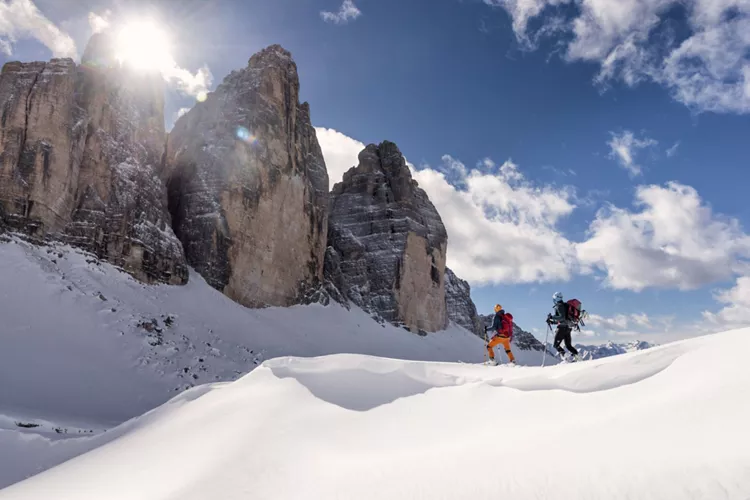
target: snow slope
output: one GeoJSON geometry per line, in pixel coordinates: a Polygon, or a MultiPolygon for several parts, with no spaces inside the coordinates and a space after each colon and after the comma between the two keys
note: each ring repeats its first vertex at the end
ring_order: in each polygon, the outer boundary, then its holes
{"type": "Polygon", "coordinates": [[[305,499],[540,499],[747,499],[750,495],[750,375],[745,354],[750,347],[750,328],[594,361],[548,367],[498,367],[394,360],[356,355],[337,355],[308,359],[286,357],[272,360],[236,382],[202,386],[183,393],[154,411],[105,435],[68,441],[64,444],[86,443],[95,449],[44,473],[0,491],[0,500],[54,499],[59,500],[187,500],[211,498],[305,499]]]}
{"type": "MultiPolygon", "coordinates": [[[[236,380],[267,359],[289,355],[308,357],[345,352],[418,360],[482,362],[486,352],[480,339],[458,326],[423,338],[391,325],[380,325],[358,308],[348,310],[338,305],[250,310],[235,303],[207,285],[199,275],[192,273],[188,286],[146,286],[92,256],[63,245],[37,247],[15,238],[0,243],[0,470],[0,488],[85,451],[80,445],[60,443],[61,439],[87,434],[97,434],[150,410],[189,388],[205,383],[236,380]],[[40,426],[21,428],[18,424],[40,426]]],[[[541,353],[515,351],[522,364],[541,364],[541,353]]]]}

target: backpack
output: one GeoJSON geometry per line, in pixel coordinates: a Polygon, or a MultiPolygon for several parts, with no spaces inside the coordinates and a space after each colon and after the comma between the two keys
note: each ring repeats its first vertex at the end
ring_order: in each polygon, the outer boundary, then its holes
{"type": "Polygon", "coordinates": [[[582,303],[577,299],[571,299],[566,302],[566,320],[571,322],[575,329],[580,330],[580,326],[585,326],[583,320],[586,316],[586,311],[581,309],[582,303]]]}
{"type": "Polygon", "coordinates": [[[512,337],[513,331],[513,318],[512,314],[506,312],[502,318],[501,329],[500,334],[507,335],[508,337],[512,337]]]}

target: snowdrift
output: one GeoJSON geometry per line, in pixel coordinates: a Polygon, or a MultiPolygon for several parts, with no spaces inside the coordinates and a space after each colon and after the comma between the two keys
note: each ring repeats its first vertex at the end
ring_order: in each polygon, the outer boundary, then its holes
{"type": "MultiPolygon", "coordinates": [[[[39,247],[17,240],[0,244],[0,316],[3,324],[0,334],[0,413],[21,421],[49,421],[68,429],[98,430],[110,428],[156,407],[188,388],[210,382],[237,380],[265,360],[285,355],[314,356],[345,352],[428,361],[481,361],[486,354],[481,340],[464,329],[454,326],[423,338],[396,327],[378,324],[360,309],[348,310],[338,305],[250,310],[235,303],[206,284],[200,275],[192,272],[188,286],[149,286],[79,250],[62,245],[39,247]]],[[[541,364],[541,352],[521,353],[522,363],[541,364]]]]}
{"type": "Polygon", "coordinates": [[[197,387],[178,396],[152,412],[103,435],[75,441],[99,446],[87,453],[0,492],[0,500],[89,500],[293,499],[542,499],[747,499],[750,495],[750,377],[746,354],[750,348],[750,328],[677,343],[611,358],[553,367],[491,367],[453,363],[414,362],[355,355],[336,355],[307,359],[288,357],[271,360],[238,381],[197,387]]]}
{"type": "MultiPolygon", "coordinates": [[[[64,245],[35,246],[14,237],[0,240],[0,475],[0,489],[80,454],[112,438],[115,427],[158,406],[190,388],[208,383],[238,380],[266,360],[288,355],[308,357],[345,352],[424,361],[482,361],[486,353],[483,341],[454,324],[449,329],[422,337],[389,325],[380,325],[358,308],[346,309],[338,305],[250,310],[235,303],[206,284],[200,276],[192,272],[188,286],[147,286],[91,255],[64,245]]],[[[521,364],[541,364],[541,352],[515,350],[521,364]]]]}

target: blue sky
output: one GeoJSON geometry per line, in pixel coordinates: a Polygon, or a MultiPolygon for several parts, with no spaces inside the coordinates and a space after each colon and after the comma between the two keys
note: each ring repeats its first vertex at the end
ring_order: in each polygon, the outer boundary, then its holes
{"type": "Polygon", "coordinates": [[[580,342],[643,340],[662,341],[750,324],[750,235],[750,205],[746,203],[750,149],[750,6],[739,0],[407,0],[188,0],[180,2],[129,2],[102,0],[0,0],[0,62],[80,54],[94,26],[152,16],[169,32],[173,42],[166,120],[170,126],[181,108],[189,108],[200,91],[213,89],[230,70],[244,67],[252,53],[277,42],[292,52],[300,71],[302,99],[308,100],[333,180],[354,164],[361,145],[386,139],[397,142],[444,219],[449,232],[449,265],[472,284],[474,301],[486,313],[497,301],[513,312],[520,326],[541,331],[555,290],[579,298],[594,316],[580,342]]]}

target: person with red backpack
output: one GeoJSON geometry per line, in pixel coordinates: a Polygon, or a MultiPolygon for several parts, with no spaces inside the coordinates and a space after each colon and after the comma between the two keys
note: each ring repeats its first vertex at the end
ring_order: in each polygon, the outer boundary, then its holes
{"type": "Polygon", "coordinates": [[[513,335],[513,317],[510,313],[506,313],[503,309],[501,305],[497,304],[494,308],[495,314],[492,325],[485,331],[495,331],[494,335],[487,345],[487,349],[489,356],[489,360],[490,364],[496,365],[497,361],[495,360],[494,347],[501,345],[505,348],[505,351],[509,359],[510,364],[515,364],[515,359],[510,347],[513,335]]]}
{"type": "Polygon", "coordinates": [[[576,361],[580,361],[580,357],[578,352],[572,344],[571,334],[573,328],[577,326],[580,319],[580,302],[574,299],[564,303],[562,292],[556,292],[553,296],[554,310],[554,314],[548,314],[547,321],[548,325],[557,324],[557,327],[553,345],[560,355],[561,359],[566,360],[566,355],[565,350],[560,346],[563,342],[576,361]]]}

